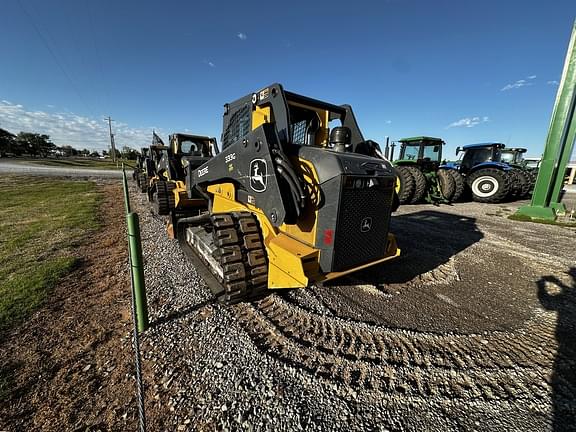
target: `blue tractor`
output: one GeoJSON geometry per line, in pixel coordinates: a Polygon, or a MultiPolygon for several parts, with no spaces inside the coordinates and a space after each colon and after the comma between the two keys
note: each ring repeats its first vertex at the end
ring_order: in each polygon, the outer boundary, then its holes
{"type": "Polygon", "coordinates": [[[459,162],[446,164],[450,167],[456,168],[465,178],[472,195],[474,201],[486,203],[498,203],[514,195],[518,187],[518,183],[510,165],[502,162],[502,149],[506,146],[501,143],[482,143],[466,145],[456,149],[456,154],[464,152],[459,162]]]}

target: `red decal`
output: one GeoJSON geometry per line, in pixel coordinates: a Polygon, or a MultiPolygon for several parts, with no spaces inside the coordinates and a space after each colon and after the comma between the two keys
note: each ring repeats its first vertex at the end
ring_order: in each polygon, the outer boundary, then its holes
{"type": "Polygon", "coordinates": [[[323,240],[325,245],[332,245],[333,241],[333,237],[334,231],[331,229],[326,229],[324,232],[324,238],[323,240]]]}

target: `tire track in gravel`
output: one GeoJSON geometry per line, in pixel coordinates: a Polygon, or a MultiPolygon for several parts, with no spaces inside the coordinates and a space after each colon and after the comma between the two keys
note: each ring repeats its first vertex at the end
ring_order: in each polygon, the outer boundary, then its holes
{"type": "Polygon", "coordinates": [[[520,332],[512,334],[494,333],[487,335],[443,335],[391,329],[348,322],[336,317],[318,315],[289,303],[275,294],[257,303],[237,305],[233,311],[258,348],[280,361],[326,379],[340,382],[350,386],[392,394],[426,398],[433,396],[450,399],[490,401],[499,400],[543,400],[549,396],[550,390],[547,374],[556,354],[549,329],[554,327],[549,313],[539,313],[520,332]]]}

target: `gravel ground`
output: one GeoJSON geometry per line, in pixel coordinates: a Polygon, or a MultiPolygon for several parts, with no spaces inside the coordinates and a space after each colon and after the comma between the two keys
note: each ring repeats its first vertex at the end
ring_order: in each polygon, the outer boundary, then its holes
{"type": "Polygon", "coordinates": [[[132,185],[133,208],[140,214],[151,327],[142,337],[148,419],[151,430],[443,430],[529,431],[574,430],[576,383],[574,375],[574,327],[576,307],[575,229],[515,222],[505,219],[520,203],[491,206],[468,203],[438,207],[423,205],[402,207],[393,219],[392,228],[397,235],[404,256],[379,268],[329,286],[276,294],[259,302],[227,308],[212,302],[209,290],[179,249],[176,241],[166,238],[164,221],[152,215],[148,204],[132,185]]]}

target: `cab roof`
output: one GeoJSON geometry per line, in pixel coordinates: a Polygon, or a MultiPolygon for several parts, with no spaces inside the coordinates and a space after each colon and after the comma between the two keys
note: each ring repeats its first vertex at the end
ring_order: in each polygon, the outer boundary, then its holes
{"type": "Polygon", "coordinates": [[[442,139],[433,137],[425,136],[417,136],[419,137],[415,137],[403,138],[398,141],[400,142],[413,143],[425,141],[429,141],[437,143],[442,143],[443,145],[444,141],[442,139]]]}
{"type": "Polygon", "coordinates": [[[503,150],[513,152],[525,153],[528,150],[525,148],[506,148],[503,150]]]}
{"type": "Polygon", "coordinates": [[[468,149],[481,148],[488,147],[497,146],[500,148],[504,148],[506,144],[495,142],[488,142],[486,143],[478,143],[465,145],[461,148],[465,150],[468,149]]]}
{"type": "Polygon", "coordinates": [[[211,138],[213,137],[199,135],[184,133],[178,133],[178,132],[170,135],[170,136],[174,136],[199,140],[204,140],[208,141],[214,138],[211,138]]]}

